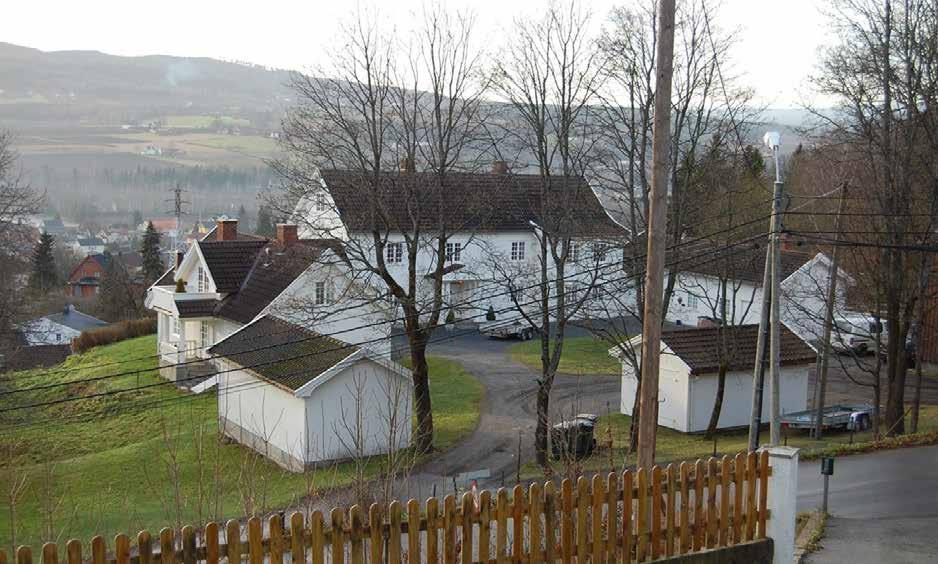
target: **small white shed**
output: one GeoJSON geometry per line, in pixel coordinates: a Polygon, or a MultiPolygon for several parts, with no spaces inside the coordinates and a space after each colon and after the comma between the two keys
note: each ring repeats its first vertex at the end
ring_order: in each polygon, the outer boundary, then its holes
{"type": "MultiPolygon", "coordinates": [[[[718,425],[720,429],[743,427],[749,425],[752,397],[752,378],[758,329],[758,325],[741,325],[728,327],[690,328],[664,331],[662,335],[659,380],[659,425],[687,433],[706,431],[716,397],[720,359],[720,343],[726,343],[728,363],[722,409],[718,425]]],[[[783,414],[807,409],[808,381],[809,372],[815,363],[816,353],[799,337],[783,326],[781,338],[781,353],[780,406],[783,414]]],[[[621,413],[631,416],[638,382],[632,364],[616,346],[608,352],[622,361],[621,413]]],[[[634,350],[641,351],[641,334],[630,341],[634,350]]],[[[769,414],[769,393],[763,395],[763,414],[769,414]]]]}
{"type": "Polygon", "coordinates": [[[323,462],[375,455],[408,447],[411,441],[412,413],[411,375],[409,370],[373,351],[324,336],[274,316],[264,315],[209,349],[217,356],[220,373],[217,377],[219,424],[225,435],[259,452],[290,471],[301,471],[323,462]]]}

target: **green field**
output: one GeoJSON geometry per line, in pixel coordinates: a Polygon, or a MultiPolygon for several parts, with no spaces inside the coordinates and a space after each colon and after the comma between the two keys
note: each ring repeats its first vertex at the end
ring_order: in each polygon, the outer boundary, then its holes
{"type": "Polygon", "coordinates": [[[166,127],[177,128],[192,128],[201,129],[213,127],[218,122],[227,127],[234,126],[250,126],[250,120],[243,118],[237,118],[229,116],[187,115],[169,115],[164,120],[166,127]]]}
{"type": "MultiPolygon", "coordinates": [[[[45,540],[87,539],[96,532],[111,538],[118,532],[134,533],[143,528],[155,530],[167,525],[227,519],[298,503],[310,492],[322,494],[330,488],[349,484],[355,469],[348,463],[303,474],[288,473],[259,456],[217,436],[217,405],[214,392],[195,396],[182,393],[169,384],[143,390],[4,413],[0,473],[3,494],[0,511],[0,546],[11,545],[10,487],[14,484],[25,484],[16,504],[16,543],[36,545],[45,540]]],[[[0,396],[0,409],[163,382],[155,373],[155,337],[148,336],[94,349],[51,369],[8,374],[2,384],[6,392],[45,384],[75,382],[64,387],[0,396]],[[81,379],[120,372],[124,375],[84,384],[81,379]],[[146,357],[131,363],[111,364],[141,357],[146,357]]],[[[435,358],[430,360],[436,448],[445,449],[476,427],[482,394],[481,385],[453,362],[435,358]]],[[[379,471],[377,458],[364,469],[367,475],[379,471]]]]}
{"type": "MultiPolygon", "coordinates": [[[[559,369],[559,372],[578,375],[587,374],[600,374],[619,375],[621,371],[621,365],[618,360],[609,356],[608,351],[611,346],[605,341],[589,336],[565,338],[559,369]]],[[[539,371],[541,367],[541,343],[537,338],[530,341],[518,343],[511,348],[511,359],[539,371]]]]}

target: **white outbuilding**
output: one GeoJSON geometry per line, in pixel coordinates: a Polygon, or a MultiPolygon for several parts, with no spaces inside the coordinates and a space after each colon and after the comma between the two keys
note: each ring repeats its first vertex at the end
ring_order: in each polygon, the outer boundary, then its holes
{"type": "Polygon", "coordinates": [[[366,347],[361,347],[321,335],[272,315],[263,315],[209,349],[217,358],[219,373],[217,377],[219,425],[226,436],[257,451],[288,470],[301,471],[321,463],[374,455],[408,447],[411,441],[412,411],[411,374],[409,370],[366,347]]]}
{"type": "MultiPolygon", "coordinates": [[[[726,374],[724,395],[718,429],[743,427],[749,424],[752,398],[752,377],[758,331],[758,325],[740,325],[727,327],[687,328],[662,331],[659,382],[659,425],[687,433],[706,431],[716,398],[721,360],[726,359],[726,374]]],[[[807,409],[808,379],[817,354],[806,342],[783,326],[781,337],[780,409],[783,414],[807,409]]],[[[633,366],[618,346],[608,352],[622,362],[621,414],[632,415],[638,381],[633,366]]],[[[641,351],[641,334],[630,341],[631,350],[641,351]]],[[[769,393],[763,395],[763,414],[769,414],[769,393]]]]}

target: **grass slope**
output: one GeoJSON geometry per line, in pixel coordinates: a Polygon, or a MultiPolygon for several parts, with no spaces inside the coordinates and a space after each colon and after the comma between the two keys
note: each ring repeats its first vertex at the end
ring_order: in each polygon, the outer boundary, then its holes
{"type": "MultiPolygon", "coordinates": [[[[621,373],[621,365],[617,360],[609,356],[607,351],[610,347],[605,341],[588,336],[565,338],[559,368],[560,372],[574,374],[604,374],[617,375],[621,373]]],[[[539,371],[541,367],[541,342],[537,339],[519,343],[511,347],[511,359],[539,371]]]]}
{"type": "MultiPolygon", "coordinates": [[[[13,476],[25,476],[26,484],[17,506],[16,543],[37,546],[41,540],[87,539],[98,532],[108,538],[119,532],[134,533],[144,527],[153,531],[176,522],[199,523],[212,519],[221,520],[297,502],[309,490],[310,478],[318,489],[349,484],[352,470],[350,463],[324,468],[307,476],[289,473],[233,443],[217,440],[217,406],[215,394],[187,395],[168,385],[158,385],[143,390],[1,414],[5,432],[0,440],[0,486],[7,492],[13,476]],[[180,477],[178,497],[172,486],[174,473],[180,477]]],[[[148,336],[94,349],[55,368],[8,374],[0,383],[4,391],[22,390],[49,383],[73,383],[63,387],[0,396],[0,408],[44,402],[67,397],[162,383],[155,371],[155,337],[148,336]],[[77,380],[119,372],[127,374],[91,383],[82,383],[77,380]],[[138,361],[114,365],[108,363],[141,357],[138,361]]],[[[476,427],[483,387],[457,364],[443,359],[430,359],[431,388],[435,421],[435,446],[444,450],[476,427]]],[[[3,496],[0,511],[0,546],[11,545],[9,504],[3,496]]]]}

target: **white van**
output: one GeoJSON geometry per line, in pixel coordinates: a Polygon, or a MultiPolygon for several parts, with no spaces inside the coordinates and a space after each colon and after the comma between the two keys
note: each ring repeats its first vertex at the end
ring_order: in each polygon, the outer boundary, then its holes
{"type": "Polygon", "coordinates": [[[864,354],[874,351],[877,334],[880,335],[881,343],[885,343],[887,338],[885,329],[882,320],[863,314],[844,314],[835,317],[832,329],[831,348],[838,353],[847,353],[864,354]]]}

